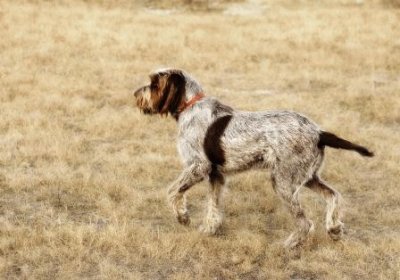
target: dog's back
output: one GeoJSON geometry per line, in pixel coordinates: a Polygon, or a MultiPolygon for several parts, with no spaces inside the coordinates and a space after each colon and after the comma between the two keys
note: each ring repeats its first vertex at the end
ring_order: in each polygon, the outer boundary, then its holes
{"type": "Polygon", "coordinates": [[[277,164],[291,162],[297,166],[300,164],[307,165],[311,165],[319,152],[317,146],[319,138],[319,129],[314,123],[303,116],[294,112],[286,111],[246,112],[235,111],[221,138],[221,144],[224,148],[227,160],[225,168],[226,172],[244,170],[255,167],[264,168],[274,168],[277,164]]]}

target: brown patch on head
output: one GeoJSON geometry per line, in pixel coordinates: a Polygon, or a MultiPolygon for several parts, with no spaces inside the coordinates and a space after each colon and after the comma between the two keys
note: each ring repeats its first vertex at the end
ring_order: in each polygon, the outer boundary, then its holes
{"type": "Polygon", "coordinates": [[[179,106],[180,106],[185,94],[185,77],[181,71],[169,71],[158,75],[158,84],[157,95],[153,95],[159,100],[155,100],[155,103],[160,114],[167,114],[169,113],[173,115],[178,111],[179,106]]]}
{"type": "Polygon", "coordinates": [[[166,116],[169,113],[175,117],[177,117],[178,110],[184,98],[186,81],[182,72],[178,70],[166,70],[151,74],[150,76],[151,84],[140,89],[135,92],[135,96],[137,99],[137,105],[143,112],[153,114],[158,113],[166,116]]]}

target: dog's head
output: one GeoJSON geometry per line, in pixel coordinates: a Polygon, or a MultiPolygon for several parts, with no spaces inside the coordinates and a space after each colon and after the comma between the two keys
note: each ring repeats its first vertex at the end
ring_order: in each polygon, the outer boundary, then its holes
{"type": "Polygon", "coordinates": [[[137,89],[134,94],[137,105],[142,112],[146,114],[159,114],[166,115],[169,113],[174,116],[178,112],[179,108],[185,97],[185,93],[186,79],[184,74],[181,70],[171,69],[167,69],[165,70],[160,70],[150,74],[150,84],[137,89]]]}

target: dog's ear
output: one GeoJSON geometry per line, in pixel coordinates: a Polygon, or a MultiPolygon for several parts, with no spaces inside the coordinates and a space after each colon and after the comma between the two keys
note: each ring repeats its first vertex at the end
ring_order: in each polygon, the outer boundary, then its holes
{"type": "Polygon", "coordinates": [[[161,99],[158,105],[158,109],[160,114],[167,114],[169,113],[173,115],[176,113],[185,95],[185,87],[186,81],[184,76],[182,72],[176,72],[168,74],[164,86],[162,93],[161,99]]]}
{"type": "Polygon", "coordinates": [[[155,73],[153,73],[149,75],[150,81],[150,86],[151,90],[155,90],[159,88],[160,78],[159,74],[155,73]]]}

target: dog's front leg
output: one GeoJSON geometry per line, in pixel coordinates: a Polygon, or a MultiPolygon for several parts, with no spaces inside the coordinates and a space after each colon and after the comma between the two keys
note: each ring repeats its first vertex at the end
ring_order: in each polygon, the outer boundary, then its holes
{"type": "Polygon", "coordinates": [[[207,176],[208,172],[208,167],[205,165],[197,164],[193,164],[186,168],[185,168],[178,178],[168,187],[168,200],[179,223],[186,225],[190,224],[190,219],[188,213],[186,205],[186,201],[185,192],[197,183],[203,180],[207,176]]]}
{"type": "Polygon", "coordinates": [[[218,169],[213,169],[209,175],[210,189],[207,208],[207,214],[203,222],[203,224],[200,228],[200,231],[209,234],[216,234],[221,225],[223,220],[222,199],[223,188],[225,184],[225,179],[222,173],[220,173],[218,169]]]}

